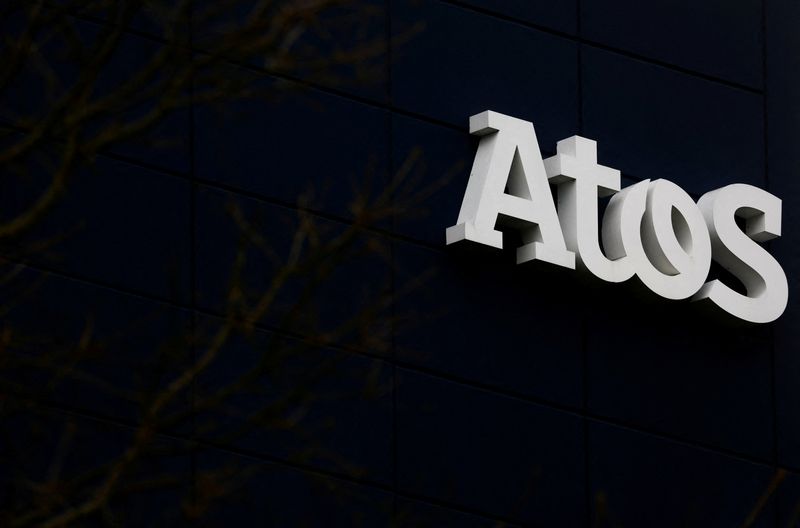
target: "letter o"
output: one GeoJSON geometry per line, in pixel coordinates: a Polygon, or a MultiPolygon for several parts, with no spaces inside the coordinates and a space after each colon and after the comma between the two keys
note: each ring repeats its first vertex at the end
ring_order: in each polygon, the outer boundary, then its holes
{"type": "Polygon", "coordinates": [[[609,206],[614,213],[608,218],[617,225],[603,226],[604,242],[612,247],[612,258],[625,254],[630,258],[640,280],[650,289],[663,297],[676,300],[690,297],[702,287],[708,275],[712,254],[710,236],[703,216],[697,205],[686,192],[674,183],[664,179],[651,182],[641,182],[614,196],[609,206]]]}

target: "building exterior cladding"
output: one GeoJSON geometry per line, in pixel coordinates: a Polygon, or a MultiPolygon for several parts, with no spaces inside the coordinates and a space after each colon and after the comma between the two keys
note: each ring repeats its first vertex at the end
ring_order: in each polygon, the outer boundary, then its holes
{"type": "MultiPolygon", "coordinates": [[[[418,203],[358,235],[389,247],[388,259],[362,258],[346,262],[326,284],[319,317],[331,319],[364,288],[388,286],[394,315],[388,349],[331,345],[310,355],[312,364],[337,355],[347,368],[324,383],[339,390],[376,375],[385,389],[376,397],[357,390],[309,411],[329,424],[316,437],[349,463],[295,456],[303,442],[288,431],[206,442],[203,449],[162,462],[185,470],[193,487],[206,464],[257,464],[269,470],[239,484],[236,501],[212,511],[212,519],[271,525],[462,526],[791,526],[800,512],[800,316],[799,279],[800,117],[800,4],[789,0],[701,0],[692,2],[615,0],[377,0],[373,31],[389,48],[375,81],[350,87],[262,72],[256,80],[265,86],[298,84],[273,99],[238,101],[226,113],[205,105],[174,116],[164,125],[185,140],[166,152],[133,148],[100,156],[42,229],[83,221],[80,233],[56,242],[55,254],[29,257],[18,271],[32,284],[46,278],[39,293],[15,305],[5,318],[61,340],[80,333],[89,312],[98,336],[121,320],[132,321],[132,337],[115,344],[114,359],[98,367],[108,384],[125,386],[131,364],[167,336],[186,328],[213,328],[224,311],[226,282],[238,242],[225,209],[236,202],[268,235],[288,244],[284,220],[298,214],[297,197],[310,183],[323,190],[302,211],[335,232],[351,224],[351,179],[368,173],[381,189],[413,158],[414,181],[421,187],[448,178],[418,203]],[[468,117],[488,109],[534,122],[543,155],[553,155],[557,141],[576,134],[598,141],[599,163],[622,170],[624,186],[645,179],[667,178],[695,197],[730,183],[749,183],[783,199],[783,236],[768,245],[787,273],[791,290],[787,312],[773,325],[741,325],[681,302],[662,302],[652,295],[544,265],[515,266],[509,252],[477,247],[445,247],[444,229],[455,223],[478,140],[468,134],[468,117]],[[402,288],[433,271],[422,287],[402,288]]],[[[46,416],[56,431],[67,418],[78,421],[97,457],[124,445],[139,410],[83,388],[70,387],[28,413],[46,416]]],[[[279,316],[263,318],[247,343],[233,344],[194,391],[236,372],[254,342],[303,338],[304,325],[275,333],[279,316]]],[[[253,255],[244,274],[256,282],[270,277],[269,259],[253,255]]],[[[158,441],[205,440],[200,428],[160,431],[158,441]]],[[[169,496],[131,506],[130,519],[147,519],[169,496]]],[[[128,33],[132,48],[158,45],[144,30],[128,33]]],[[[17,198],[9,192],[0,200],[9,208],[17,198]]]]}

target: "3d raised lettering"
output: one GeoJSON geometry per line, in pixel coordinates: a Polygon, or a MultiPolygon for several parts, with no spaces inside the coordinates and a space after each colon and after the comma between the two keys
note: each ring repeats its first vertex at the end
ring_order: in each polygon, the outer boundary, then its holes
{"type": "Polygon", "coordinates": [[[517,263],[538,259],[570,268],[575,268],[575,254],[567,250],[548,182],[533,124],[495,112],[487,111],[470,118],[470,133],[483,137],[479,145],[456,226],[447,229],[446,236],[448,245],[465,239],[503,249],[503,234],[496,229],[496,224],[514,224],[524,243],[517,251],[517,263]]]}
{"type": "Polygon", "coordinates": [[[726,311],[742,319],[756,323],[763,323],[775,320],[783,313],[788,301],[788,286],[786,277],[779,263],[755,241],[766,241],[779,236],[781,232],[781,200],[762,189],[743,184],[732,184],[707,193],[700,198],[698,204],[705,218],[711,237],[715,260],[740,280],[746,289],[747,295],[740,294],[717,279],[706,283],[695,296],[695,300],[709,299],[726,311]],[[742,232],[735,220],[735,216],[739,216],[745,220],[746,229],[742,232]]]}
{"type": "Polygon", "coordinates": [[[524,244],[517,249],[518,264],[536,259],[570,268],[578,266],[605,281],[619,283],[636,275],[645,286],[664,298],[711,302],[738,318],[758,324],[776,320],[784,311],[788,297],[787,279],[780,265],[759,243],[781,235],[781,200],[765,191],[745,184],[732,184],[703,195],[697,203],[675,183],[665,180],[644,180],[621,190],[620,171],[598,164],[596,142],[576,135],[557,143],[557,154],[543,161],[532,123],[487,110],[470,118],[470,131],[481,138],[457,222],[446,230],[447,245],[466,240],[503,249],[503,234],[497,227],[516,230],[524,244]],[[712,258],[743,282],[746,295],[717,280],[706,282],[712,258]],[[598,220],[598,197],[611,196],[600,227],[598,220]],[[557,207],[550,189],[550,184],[557,186],[557,207]],[[735,221],[741,217],[746,225],[744,232],[735,221]]]}

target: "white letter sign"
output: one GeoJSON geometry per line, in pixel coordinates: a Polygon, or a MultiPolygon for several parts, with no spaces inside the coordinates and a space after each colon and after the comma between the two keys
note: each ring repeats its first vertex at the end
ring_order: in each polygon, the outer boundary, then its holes
{"type": "Polygon", "coordinates": [[[707,282],[695,296],[696,300],[709,299],[726,311],[740,318],[753,322],[765,323],[777,319],[783,312],[788,302],[788,286],[786,277],[779,263],[755,241],[766,241],[781,235],[781,200],[763,190],[745,184],[732,184],[707,193],[700,198],[698,204],[706,220],[711,237],[715,260],[740,280],[747,291],[747,296],[738,293],[718,280],[707,282]],[[735,222],[736,214],[745,220],[746,228],[744,233],[735,222]]]}
{"type": "Polygon", "coordinates": [[[503,249],[503,234],[494,228],[497,222],[516,226],[524,243],[517,251],[517,263],[538,259],[570,268],[575,268],[575,254],[567,250],[552,197],[534,128],[532,123],[493,112],[487,111],[470,118],[470,133],[482,136],[456,226],[446,229],[447,244],[467,240],[503,249]]]}
{"type": "Polygon", "coordinates": [[[597,143],[577,135],[558,142],[556,155],[543,161],[532,123],[487,110],[470,118],[470,133],[482,136],[456,224],[446,230],[447,245],[466,240],[503,249],[503,235],[498,226],[517,230],[523,243],[517,250],[517,264],[536,259],[570,268],[580,266],[606,282],[623,282],[635,275],[651,290],[667,299],[709,300],[734,316],[750,322],[765,323],[779,318],[788,301],[787,279],[779,263],[758,243],[781,235],[781,200],[761,189],[742,184],[729,185],[703,195],[697,204],[682,188],[667,180],[646,180],[621,190],[620,171],[597,164],[597,143]],[[742,282],[746,296],[717,280],[706,282],[712,258],[742,282]],[[612,196],[603,217],[602,227],[598,225],[598,197],[612,196]],[[558,208],[553,199],[549,184],[557,185],[558,208]],[[744,232],[735,221],[737,216],[746,222],[744,232]],[[602,230],[602,249],[598,235],[602,230]]]}
{"type": "Polygon", "coordinates": [[[550,182],[558,185],[558,214],[568,249],[575,252],[578,262],[596,276],[608,282],[622,282],[630,278],[634,273],[634,268],[623,252],[619,252],[612,258],[607,258],[602,252],[598,238],[598,196],[609,196],[620,190],[621,171],[597,165],[597,157],[596,142],[577,136],[557,142],[557,155],[545,160],[545,165],[550,182]]]}

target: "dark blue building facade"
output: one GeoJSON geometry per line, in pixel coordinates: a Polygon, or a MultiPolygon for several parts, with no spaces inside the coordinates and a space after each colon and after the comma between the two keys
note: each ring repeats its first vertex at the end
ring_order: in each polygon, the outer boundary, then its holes
{"type": "MultiPolygon", "coordinates": [[[[300,526],[794,526],[800,523],[800,202],[800,4],[787,0],[497,0],[378,0],[358,5],[367,18],[323,31],[327,52],[365,41],[379,51],[336,65],[331,77],[308,73],[314,54],[294,69],[231,57],[225,78],[245,79],[255,96],[198,101],[170,113],[137,139],[121,141],[81,164],[57,202],[29,230],[2,240],[2,367],[0,475],[5,520],[40,523],[100,498],[101,507],[74,518],[74,523],[300,526]],[[456,222],[478,142],[468,131],[468,117],[488,109],[533,122],[544,157],[554,155],[557,141],[577,134],[597,141],[599,163],[622,170],[623,185],[661,177],[677,183],[694,197],[730,183],[749,183],[783,199],[783,235],[767,245],[786,271],[790,289],[788,310],[774,323],[753,326],[641,291],[635,284],[611,285],[578,272],[532,263],[516,266],[512,251],[445,243],[445,229],[456,222]]],[[[10,167],[0,185],[0,216],[7,222],[33,203],[53,170],[46,160],[70,141],[57,137],[31,154],[33,168],[20,180],[10,167]]],[[[13,145],[37,130],[16,117],[44,111],[35,80],[24,79],[3,89],[4,143],[13,145]]],[[[124,30],[117,54],[104,69],[109,84],[169,42],[137,18],[124,30]]],[[[84,36],[114,24],[105,14],[69,11],[84,36]]],[[[189,50],[202,55],[207,34],[192,27],[189,50]]]]}

